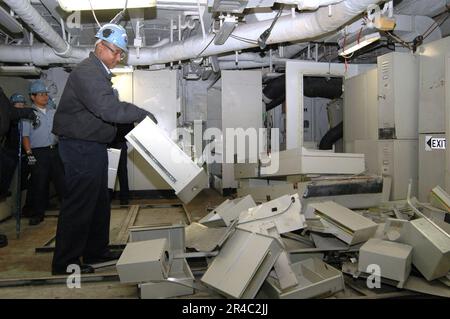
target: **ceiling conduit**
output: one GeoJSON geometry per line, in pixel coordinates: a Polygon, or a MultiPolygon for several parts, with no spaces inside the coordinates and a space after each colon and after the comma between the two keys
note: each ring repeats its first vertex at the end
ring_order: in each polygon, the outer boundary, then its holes
{"type": "MultiPolygon", "coordinates": [[[[80,57],[84,56],[84,51],[74,50],[72,48],[49,24],[30,3],[28,0],[4,0],[5,3],[37,34],[51,47],[56,55],[62,57],[80,57]]],[[[26,61],[30,63],[34,61],[26,61]]]]}
{"type": "MultiPolygon", "coordinates": [[[[336,30],[350,21],[366,10],[369,5],[376,4],[383,1],[377,0],[345,0],[337,4],[331,6],[331,10],[327,7],[322,7],[313,12],[305,12],[291,16],[280,17],[272,30],[271,34],[267,41],[268,44],[297,41],[301,40],[305,42],[336,30]]],[[[212,43],[214,35],[210,34],[204,41],[202,35],[189,38],[183,41],[174,42],[157,48],[141,48],[138,57],[135,50],[131,49],[128,59],[128,65],[148,65],[168,63],[174,61],[186,60],[203,56],[208,56],[257,47],[256,42],[244,42],[231,37],[222,45],[216,45],[212,43]]],[[[90,52],[86,49],[72,49],[29,4],[26,0],[6,0],[5,2],[37,33],[61,56],[61,52],[79,62],[90,52]],[[26,4],[32,8],[24,10],[26,4]]],[[[23,62],[24,55],[32,59],[26,62],[38,65],[47,65],[51,63],[61,63],[60,58],[56,53],[51,53],[43,59],[34,59],[35,56],[42,57],[42,48],[37,49],[41,52],[34,52],[34,47],[15,47],[29,52],[20,54],[15,50],[13,55],[11,46],[0,46],[0,62],[23,62]]],[[[255,40],[269,27],[272,20],[248,24],[244,24],[237,27],[232,34],[240,37],[255,40]]]]}

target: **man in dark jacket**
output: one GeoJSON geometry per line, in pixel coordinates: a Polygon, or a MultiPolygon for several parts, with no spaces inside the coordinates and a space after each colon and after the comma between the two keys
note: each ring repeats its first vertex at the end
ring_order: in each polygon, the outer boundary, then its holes
{"type": "Polygon", "coordinates": [[[67,82],[54,119],[53,132],[59,136],[59,151],[65,170],[66,193],[63,199],[57,227],[56,244],[52,267],[52,274],[67,274],[67,267],[72,264],[79,264],[81,273],[91,273],[95,271],[89,264],[118,259],[119,254],[115,254],[108,249],[109,240],[110,204],[107,185],[108,171],[107,146],[115,137],[117,128],[111,123],[129,123],[141,121],[147,116],[155,120],[152,114],[130,103],[120,102],[113,92],[110,69],[114,68],[123,57],[127,49],[127,34],[121,26],[106,23],[98,32],[95,50],[72,71],[67,82]]]}
{"type": "MultiPolygon", "coordinates": [[[[19,119],[10,120],[10,126],[3,145],[7,159],[2,168],[0,188],[0,194],[7,194],[9,190],[11,182],[14,176],[19,159],[18,160],[19,148],[22,148],[21,155],[26,154],[21,145],[19,145],[20,134],[19,129],[19,119]]],[[[29,167],[27,164],[27,160],[24,156],[21,161],[21,188],[23,190],[28,188],[28,179],[30,171],[29,167]]],[[[26,107],[26,100],[24,95],[19,93],[14,93],[10,98],[10,103],[16,109],[10,109],[12,110],[19,109],[19,112],[26,107]]],[[[25,213],[31,206],[31,202],[30,189],[27,190],[26,205],[22,208],[22,217],[30,217],[25,213]]]]}
{"type": "MultiPolygon", "coordinates": [[[[0,141],[9,130],[10,126],[10,121],[17,121],[20,119],[31,119],[35,124],[37,117],[33,110],[29,108],[24,109],[14,108],[10,103],[2,88],[0,86],[0,141]]],[[[2,174],[4,162],[7,158],[4,151],[3,147],[0,143],[0,175],[2,174]]],[[[0,233],[0,248],[7,246],[8,242],[6,235],[0,233]]]]}

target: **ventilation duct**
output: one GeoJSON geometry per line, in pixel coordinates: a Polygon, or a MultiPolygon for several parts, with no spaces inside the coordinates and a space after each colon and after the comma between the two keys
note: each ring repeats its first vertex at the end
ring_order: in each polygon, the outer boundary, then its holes
{"type": "MultiPolygon", "coordinates": [[[[23,21],[51,47],[57,56],[66,57],[72,57],[79,58],[84,54],[78,50],[72,50],[71,46],[65,41],[61,37],[48,23],[30,3],[29,1],[25,0],[3,0],[21,19],[23,21]]],[[[34,61],[26,61],[30,63],[34,61]]]]}
{"type": "MultiPolygon", "coordinates": [[[[342,78],[330,77],[332,78],[304,76],[303,80],[304,96],[313,98],[318,97],[332,99],[341,97],[342,93],[342,78]]],[[[283,75],[268,82],[266,86],[263,90],[264,99],[267,101],[266,108],[267,111],[283,103],[285,99],[286,84],[285,75],[283,75]]]]}
{"type": "MultiPolygon", "coordinates": [[[[267,41],[268,45],[278,43],[298,41],[308,41],[336,30],[347,23],[366,10],[369,5],[378,4],[381,0],[345,0],[329,7],[320,7],[317,11],[298,14],[293,17],[289,15],[280,17],[274,27],[267,41]]],[[[53,63],[71,63],[71,61],[79,61],[88,56],[88,50],[71,48],[31,6],[26,0],[6,0],[5,2],[37,33],[58,53],[50,52],[38,47],[37,52],[34,47],[16,47],[13,54],[10,46],[0,46],[0,62],[22,62],[33,63],[37,65],[47,65],[53,63]],[[71,59],[62,61],[58,56],[70,57],[71,59]],[[49,53],[42,57],[42,51],[49,53]],[[30,59],[23,62],[25,57],[30,59]],[[26,52],[19,52],[20,48],[26,52]]],[[[130,50],[128,65],[148,65],[168,63],[174,61],[182,61],[205,56],[218,55],[228,52],[237,51],[257,47],[256,42],[244,42],[231,37],[222,45],[213,45],[213,36],[211,33],[205,40],[202,35],[189,38],[183,41],[175,42],[156,48],[141,48],[138,57],[135,50],[130,50]]],[[[242,24],[234,30],[233,35],[244,38],[256,40],[270,25],[272,20],[248,24],[242,24]]]]}
{"type": "Polygon", "coordinates": [[[0,19],[1,25],[2,25],[11,32],[14,33],[20,33],[23,31],[23,27],[14,17],[10,15],[10,13],[5,10],[1,7],[0,8],[0,19]]]}

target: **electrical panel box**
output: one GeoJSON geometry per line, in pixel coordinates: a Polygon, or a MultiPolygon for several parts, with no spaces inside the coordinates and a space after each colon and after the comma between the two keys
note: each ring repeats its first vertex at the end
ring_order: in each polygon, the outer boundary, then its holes
{"type": "Polygon", "coordinates": [[[445,138],[445,134],[431,134],[420,134],[418,148],[419,148],[418,169],[418,199],[422,202],[428,202],[430,193],[433,188],[438,185],[444,188],[445,184],[445,180],[443,172],[445,168],[445,154],[446,150],[442,149],[432,149],[425,143],[431,138],[445,138]]]}
{"type": "Polygon", "coordinates": [[[404,283],[408,277],[411,270],[412,254],[413,249],[412,246],[394,242],[377,239],[373,238],[368,241],[361,247],[359,251],[358,270],[362,272],[367,272],[368,266],[374,264],[379,265],[382,277],[398,281],[404,283]]]}
{"type": "Polygon", "coordinates": [[[228,239],[201,279],[203,283],[228,297],[249,299],[254,298],[272,268],[283,250],[282,246],[276,238],[265,235],[253,233],[248,231],[237,228],[233,235],[228,239]]]}
{"type": "Polygon", "coordinates": [[[418,109],[419,69],[418,59],[414,54],[401,52],[391,52],[377,58],[378,74],[378,125],[380,139],[418,139],[418,109]]]}
{"type": "Polygon", "coordinates": [[[128,243],[116,265],[117,271],[119,275],[121,283],[133,283],[148,282],[154,280],[163,280],[167,278],[170,267],[170,259],[168,243],[166,239],[157,239],[153,240],[134,242],[128,243]]]}
{"type": "Polygon", "coordinates": [[[161,176],[175,191],[175,194],[185,203],[189,202],[204,188],[208,187],[208,179],[204,170],[196,165],[187,154],[182,151],[172,140],[165,131],[158,127],[151,119],[147,117],[128,134],[126,138],[140,154],[161,176]]]}
{"type": "Polygon", "coordinates": [[[292,268],[297,278],[298,283],[296,286],[283,290],[281,288],[278,280],[275,276],[269,275],[266,280],[262,288],[262,294],[272,299],[304,299],[327,296],[340,291],[344,290],[344,280],[342,272],[327,264],[317,258],[311,258],[303,261],[292,264],[292,268]]]}
{"type": "Polygon", "coordinates": [[[392,177],[392,182],[390,200],[401,200],[406,198],[409,181],[412,178],[411,196],[417,196],[418,172],[418,140],[380,140],[378,144],[378,159],[381,166],[381,174],[384,176],[388,176],[392,177]]]}

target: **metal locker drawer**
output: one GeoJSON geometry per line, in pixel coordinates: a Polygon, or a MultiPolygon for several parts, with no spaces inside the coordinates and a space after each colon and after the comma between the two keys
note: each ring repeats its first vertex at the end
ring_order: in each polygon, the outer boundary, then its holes
{"type": "Polygon", "coordinates": [[[254,298],[272,268],[283,250],[281,245],[277,239],[266,235],[258,234],[237,228],[235,232],[227,241],[213,261],[201,279],[203,283],[224,295],[231,298],[254,298]]]}
{"type": "Polygon", "coordinates": [[[187,154],[184,153],[179,146],[175,144],[165,131],[160,128],[150,119],[146,118],[129,133],[126,138],[140,154],[161,176],[175,191],[176,194],[183,202],[188,203],[204,188],[208,186],[208,179],[204,170],[196,165],[187,154]]]}

